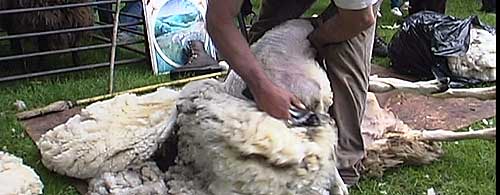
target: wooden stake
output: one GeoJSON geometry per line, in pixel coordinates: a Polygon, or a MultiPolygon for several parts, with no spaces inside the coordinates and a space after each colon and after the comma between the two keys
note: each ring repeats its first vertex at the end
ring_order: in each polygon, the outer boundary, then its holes
{"type": "Polygon", "coordinates": [[[228,72],[217,72],[219,73],[214,73],[193,77],[178,80],[169,82],[152,85],[133,89],[128,90],[120,92],[103,95],[74,101],[63,100],[52,103],[44,107],[22,112],[16,114],[17,120],[23,120],[51,113],[56,112],[64,111],[76,106],[86,105],[92,103],[115,97],[115,96],[124,94],[129,93],[143,93],[151,91],[161,87],[165,87],[184,84],[194,81],[199,80],[217,77],[226,75],[228,72]]]}
{"type": "Polygon", "coordinates": [[[116,8],[115,13],[113,28],[111,40],[110,62],[110,71],[109,90],[109,94],[112,94],[114,89],[113,90],[114,82],[114,71],[116,55],[116,46],[119,22],[120,6],[121,0],[117,0],[116,3],[115,10],[116,8]]]}

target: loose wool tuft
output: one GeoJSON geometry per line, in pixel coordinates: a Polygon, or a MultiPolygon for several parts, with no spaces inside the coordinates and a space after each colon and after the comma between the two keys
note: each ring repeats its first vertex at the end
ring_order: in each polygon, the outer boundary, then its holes
{"type": "Polygon", "coordinates": [[[164,175],[154,162],[147,162],[143,163],[140,163],[136,165],[131,165],[122,171],[114,172],[106,172],[90,180],[87,195],[106,195],[110,194],[125,195],[164,195],[168,192],[164,179],[164,175]]]}
{"type": "Polygon", "coordinates": [[[73,116],[64,124],[58,126],[43,135],[37,144],[40,150],[43,164],[48,168],[61,174],[82,179],[86,179],[94,177],[101,173],[124,170],[128,165],[140,162],[149,158],[166,139],[174,125],[176,116],[175,101],[179,92],[168,89],[159,89],[157,92],[141,96],[130,94],[121,95],[106,101],[95,103],[82,110],[81,114],[73,116]]]}
{"type": "Polygon", "coordinates": [[[37,195],[42,194],[43,190],[43,185],[39,177],[33,169],[23,164],[22,159],[15,156],[2,151],[0,151],[0,195],[37,195]]]}

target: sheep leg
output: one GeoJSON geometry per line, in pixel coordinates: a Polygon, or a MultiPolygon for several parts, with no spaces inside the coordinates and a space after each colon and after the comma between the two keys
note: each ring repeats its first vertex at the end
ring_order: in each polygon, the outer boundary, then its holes
{"type": "Polygon", "coordinates": [[[434,144],[434,142],[451,141],[457,141],[471,139],[478,139],[495,140],[496,136],[496,128],[492,128],[482,130],[466,132],[457,132],[442,130],[412,130],[389,132],[384,135],[382,139],[378,139],[372,143],[367,148],[367,155],[365,159],[363,159],[363,164],[365,167],[363,175],[381,177],[386,169],[398,167],[404,164],[409,165],[424,165],[429,164],[437,160],[443,155],[443,151],[439,145],[434,144]]]}
{"type": "Polygon", "coordinates": [[[21,40],[19,39],[14,39],[10,41],[11,45],[11,50],[15,52],[16,54],[20,54],[24,53],[23,46],[22,48],[21,40]]]}
{"type": "Polygon", "coordinates": [[[463,98],[468,97],[475,98],[481,100],[485,100],[496,99],[496,86],[484,88],[456,89],[448,88],[448,79],[433,80],[427,81],[412,82],[394,78],[381,78],[376,75],[370,77],[369,88],[370,92],[378,93],[382,93],[394,91],[398,91],[415,93],[427,96],[438,98],[463,98]]]}
{"type": "Polygon", "coordinates": [[[487,129],[479,130],[475,131],[461,132],[456,132],[444,130],[422,131],[422,135],[420,139],[422,140],[431,141],[455,141],[471,139],[476,139],[495,140],[496,138],[496,128],[489,128],[487,129]]]}
{"type": "Polygon", "coordinates": [[[376,75],[370,76],[369,87],[369,91],[376,93],[383,93],[392,91],[396,90],[401,91],[406,91],[426,95],[442,92],[448,90],[448,80],[436,80],[426,81],[412,82],[395,78],[381,78],[376,75]]]}
{"type": "Polygon", "coordinates": [[[79,66],[80,64],[80,58],[78,52],[72,52],[72,57],[73,65],[75,66],[79,66]]]}
{"type": "MultiPolygon", "coordinates": [[[[10,41],[11,46],[11,50],[16,54],[24,54],[24,49],[22,45],[22,41],[19,39],[14,39],[10,41]]],[[[28,71],[28,67],[26,59],[22,59],[20,60],[16,60],[15,65],[16,66],[23,66],[24,71],[28,71]]]]}
{"type": "MultiPolygon", "coordinates": [[[[50,50],[49,45],[49,40],[44,36],[38,38],[38,50],[39,52],[48,51],[50,50]]],[[[37,63],[35,63],[35,67],[33,68],[35,72],[43,70],[43,66],[47,66],[48,64],[47,60],[48,61],[46,56],[39,56],[38,59],[37,63]]]]}
{"type": "Polygon", "coordinates": [[[441,98],[459,98],[472,97],[481,100],[487,100],[496,99],[496,86],[491,86],[493,87],[478,88],[458,89],[450,89],[444,92],[440,93],[432,94],[432,97],[441,98]]]}

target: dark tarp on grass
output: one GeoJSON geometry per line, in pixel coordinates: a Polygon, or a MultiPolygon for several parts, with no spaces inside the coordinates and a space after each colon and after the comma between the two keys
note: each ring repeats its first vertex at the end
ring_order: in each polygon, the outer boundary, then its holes
{"type": "Polygon", "coordinates": [[[388,47],[390,60],[394,69],[400,73],[414,76],[421,80],[429,80],[438,77],[450,77],[452,81],[463,83],[475,84],[481,82],[474,79],[459,77],[452,74],[448,68],[447,59],[448,56],[458,56],[466,53],[469,47],[470,39],[470,31],[472,27],[481,28],[495,34],[495,29],[489,26],[482,24],[477,16],[471,16],[465,19],[460,19],[431,11],[421,11],[406,18],[401,26],[401,28],[393,37],[388,47]]]}

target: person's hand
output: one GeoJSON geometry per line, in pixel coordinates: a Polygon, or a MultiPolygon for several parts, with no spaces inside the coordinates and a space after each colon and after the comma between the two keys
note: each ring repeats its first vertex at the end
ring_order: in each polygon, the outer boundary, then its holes
{"type": "Polygon", "coordinates": [[[305,107],[297,97],[288,91],[282,88],[277,86],[270,81],[264,81],[258,86],[250,89],[254,98],[258,108],[263,111],[276,118],[281,119],[290,119],[290,115],[289,110],[292,105],[299,108],[305,109],[305,107]]]}

